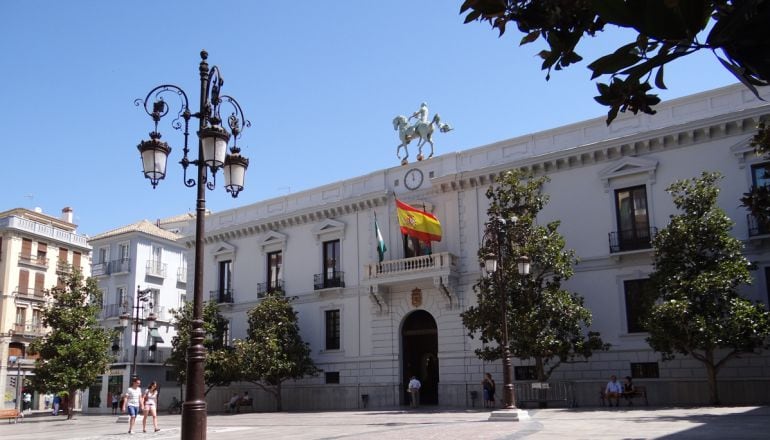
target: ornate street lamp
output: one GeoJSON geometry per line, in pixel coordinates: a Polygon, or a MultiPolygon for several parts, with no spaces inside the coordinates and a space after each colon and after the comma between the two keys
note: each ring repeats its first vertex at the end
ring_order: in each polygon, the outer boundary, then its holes
{"type": "MultiPolygon", "coordinates": [[[[137,377],[136,373],[138,338],[142,324],[146,325],[149,330],[155,328],[156,322],[156,316],[152,310],[153,306],[151,295],[154,290],[149,288],[142,290],[137,286],[136,300],[132,308],[135,312],[133,320],[134,341],[133,348],[133,358],[130,371],[130,376],[131,380],[137,377]],[[147,317],[142,320],[140,317],[140,311],[143,309],[146,302],[151,310],[147,317]]],[[[131,319],[131,314],[126,310],[120,315],[120,325],[125,328],[129,326],[131,319]]]]}
{"type": "MultiPolygon", "coordinates": [[[[494,218],[486,224],[486,231],[482,240],[482,249],[493,249],[484,256],[483,266],[488,275],[492,277],[496,292],[501,301],[502,327],[501,343],[503,367],[503,410],[516,411],[510,418],[517,420],[525,415],[519,414],[516,406],[514,389],[512,377],[512,364],[510,351],[507,313],[508,309],[508,298],[505,290],[506,282],[506,259],[510,257],[509,247],[516,246],[510,242],[513,237],[509,237],[510,229],[517,227],[518,218],[514,216],[510,219],[494,218]]],[[[520,275],[528,275],[530,270],[529,258],[522,254],[517,261],[517,268],[520,275]]]]}
{"type": "Polygon", "coordinates": [[[243,189],[248,159],[240,155],[240,149],[236,144],[243,128],[250,126],[250,122],[245,118],[241,107],[234,98],[219,93],[224,82],[217,66],[209,68],[206,51],[201,51],[200,73],[200,103],[198,112],[192,113],[185,91],[174,85],[161,85],[150,91],[145,99],[136,101],[136,105],[142,105],[154,122],[155,128],[150,134],[150,140],[141,142],[138,146],[142,159],[144,173],[154,188],[166,175],[166,160],[171,149],[165,142],[160,141],[161,136],[158,130],[158,121],[169,113],[169,107],[163,98],[163,94],[176,95],[181,101],[181,108],[172,122],[172,128],[183,129],[184,141],[182,164],[184,172],[183,183],[188,187],[197,186],[193,312],[190,344],[187,353],[187,371],[186,396],[182,411],[182,440],[195,439],[202,440],[206,438],[206,409],[204,379],[205,348],[203,344],[205,333],[203,326],[203,249],[205,202],[205,187],[212,191],[216,184],[216,174],[220,167],[224,170],[226,191],[236,198],[243,189]],[[196,159],[188,159],[189,122],[192,117],[199,119],[198,138],[198,155],[196,159]],[[233,112],[227,119],[228,128],[221,126],[220,106],[224,101],[233,107],[233,112]],[[197,166],[197,180],[187,179],[187,169],[190,164],[197,166]],[[231,139],[230,154],[226,154],[227,145],[231,139]]]}

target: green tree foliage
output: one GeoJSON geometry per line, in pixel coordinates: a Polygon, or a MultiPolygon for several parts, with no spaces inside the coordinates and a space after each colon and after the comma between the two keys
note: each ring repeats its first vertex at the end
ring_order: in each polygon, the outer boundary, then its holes
{"type": "Polygon", "coordinates": [[[729,234],[733,223],[717,205],[719,173],[704,172],[700,178],[678,181],[666,189],[673,197],[676,208],[683,213],[671,216],[670,224],[654,238],[654,271],[651,278],[656,288],[649,303],[656,302],[644,323],[650,335],[647,340],[652,348],[661,353],[665,360],[673,359],[676,354],[689,355],[703,363],[707,371],[711,402],[718,405],[717,373],[729,360],[767,346],[767,338],[770,334],[770,319],[762,304],[754,304],[738,295],[738,287],[751,282],[750,263],[742,254],[742,242],[729,234]]]}
{"type": "MultiPolygon", "coordinates": [[[[94,383],[99,376],[105,373],[112,359],[109,351],[111,344],[111,335],[97,324],[97,316],[101,309],[102,295],[94,278],[85,279],[77,268],[61,277],[61,286],[52,289],[45,294],[52,300],[42,313],[42,324],[50,329],[50,333],[32,343],[30,347],[32,352],[39,354],[31,380],[33,388],[43,393],[66,393],[70,396],[94,383]]],[[[68,419],[72,418],[73,413],[72,409],[73,399],[67,399],[71,406],[67,409],[68,419]]]]}
{"type": "MultiPolygon", "coordinates": [[[[486,194],[491,203],[487,212],[490,219],[518,219],[514,222],[508,221],[505,232],[506,239],[502,241],[505,277],[502,288],[505,293],[510,350],[514,357],[534,360],[538,379],[544,382],[560,364],[584,360],[597,350],[607,350],[609,346],[603,343],[598,333],[584,331],[591,325],[592,313],[585,307],[583,298],[562,288],[561,283],[573,275],[573,265],[577,263],[573,250],[565,250],[565,240],[557,231],[560,222],[554,221],[544,226],[536,224],[536,217],[547,203],[549,197],[541,192],[547,177],[529,178],[519,171],[510,171],[499,180],[497,186],[489,189],[486,194]],[[529,257],[532,268],[530,275],[519,275],[516,263],[522,254],[529,257]]],[[[502,357],[502,299],[496,285],[498,277],[483,277],[473,286],[479,303],[460,314],[471,338],[478,335],[485,346],[475,352],[483,360],[496,360],[502,357]]],[[[488,253],[498,254],[494,234],[478,252],[481,263],[488,253]]]]}
{"type": "Polygon", "coordinates": [[[712,50],[720,64],[757,95],[756,86],[768,85],[770,78],[770,28],[770,0],[536,0],[464,0],[460,9],[461,14],[466,13],[465,22],[478,21],[487,22],[502,35],[511,22],[524,34],[521,45],[543,39],[548,48],[538,52],[548,80],[552,69],[559,70],[583,59],[575,50],[584,36],[594,37],[608,25],[631,29],[636,33],[636,38],[619,45],[616,50],[597,59],[588,65],[594,79],[608,74],[609,82],[597,84],[599,94],[595,100],[609,108],[607,123],[611,122],[620,111],[655,113],[652,107],[661,101],[656,94],[647,93],[655,87],[665,89],[664,68],[668,63],[701,50],[712,50]]]}
{"type": "Polygon", "coordinates": [[[243,369],[243,380],[253,383],[275,397],[277,410],[282,411],[281,386],[285,380],[298,379],[308,375],[313,376],[319,372],[311,359],[309,345],[301,339],[297,318],[297,314],[293,309],[290,300],[285,297],[282,292],[276,291],[267,295],[248,314],[249,326],[246,339],[236,341],[236,351],[240,358],[240,364],[243,369]]]}
{"type": "MultiPolygon", "coordinates": [[[[235,381],[239,380],[240,369],[237,363],[237,358],[232,347],[226,346],[225,338],[228,326],[228,322],[221,314],[216,303],[208,302],[204,304],[203,316],[205,335],[204,344],[207,353],[204,369],[204,380],[207,388],[205,394],[209,393],[215,386],[226,386],[235,381]]],[[[186,383],[187,363],[187,351],[190,344],[190,332],[192,327],[193,307],[192,302],[187,302],[180,310],[172,310],[177,335],[172,339],[172,352],[165,364],[171,366],[178,379],[180,385],[186,383]]]]}

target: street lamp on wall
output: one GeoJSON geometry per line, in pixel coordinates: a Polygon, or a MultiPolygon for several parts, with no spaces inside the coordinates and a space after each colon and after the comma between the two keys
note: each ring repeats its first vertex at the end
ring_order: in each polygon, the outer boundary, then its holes
{"type": "MultiPolygon", "coordinates": [[[[506,282],[506,259],[511,257],[509,249],[518,246],[512,242],[511,229],[518,227],[518,218],[514,216],[510,219],[494,218],[486,224],[486,231],[482,240],[482,248],[490,251],[485,255],[483,266],[485,270],[492,278],[496,293],[499,297],[501,302],[502,324],[501,346],[502,350],[503,372],[503,409],[516,409],[515,396],[512,377],[512,364],[510,350],[508,326],[508,295],[505,290],[506,282]]],[[[530,268],[529,258],[521,254],[517,260],[517,270],[519,274],[525,276],[529,274],[530,268]]]]}
{"type": "Polygon", "coordinates": [[[166,84],[152,89],[144,100],[137,100],[135,105],[142,105],[154,123],[154,129],[150,134],[150,140],[142,141],[138,146],[141,155],[144,174],[154,188],[166,176],[166,162],[171,149],[161,138],[158,128],[159,121],[169,113],[169,106],[162,96],[176,96],[181,102],[181,108],[172,122],[172,127],[183,131],[184,142],[183,157],[180,162],[184,171],[183,184],[188,187],[197,186],[193,310],[190,334],[190,343],[187,354],[186,393],[182,410],[182,426],[181,439],[206,439],[206,412],[204,370],[206,351],[203,345],[205,334],[203,327],[203,247],[205,207],[205,189],[213,190],[216,186],[216,174],[219,169],[223,169],[225,190],[235,198],[244,189],[245,173],[250,161],[241,155],[237,142],[243,129],[251,125],[244,115],[240,105],[233,97],[219,94],[224,82],[218,67],[214,66],[209,69],[207,51],[201,51],[201,61],[199,65],[200,87],[199,111],[192,113],[186,93],[178,86],[166,84]],[[188,158],[189,122],[193,117],[199,120],[197,154],[195,159],[188,158]],[[222,103],[229,103],[234,112],[227,118],[227,127],[223,127],[219,109],[222,103]],[[197,166],[197,179],[187,179],[187,169],[189,165],[197,166]],[[229,155],[226,148],[232,139],[229,155]]]}

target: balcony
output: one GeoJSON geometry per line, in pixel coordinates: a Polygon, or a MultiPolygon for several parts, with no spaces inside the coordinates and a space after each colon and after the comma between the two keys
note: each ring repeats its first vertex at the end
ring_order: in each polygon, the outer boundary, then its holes
{"type": "Polygon", "coordinates": [[[122,274],[130,272],[130,259],[126,258],[114,260],[109,263],[108,270],[108,274],[122,274]]]}
{"type": "Polygon", "coordinates": [[[268,293],[272,293],[276,291],[283,291],[283,280],[278,280],[274,282],[257,283],[257,298],[263,298],[268,293]]]}
{"type": "Polygon", "coordinates": [[[314,290],[318,290],[330,288],[345,288],[344,276],[344,272],[340,271],[332,271],[328,272],[314,275],[314,290]]]}
{"type": "Polygon", "coordinates": [[[71,246],[76,246],[85,249],[91,249],[87,242],[88,240],[85,235],[81,235],[32,220],[13,215],[0,220],[0,228],[14,229],[31,233],[65,243],[71,246]]]}
{"type": "Polygon", "coordinates": [[[109,264],[105,262],[100,263],[92,264],[91,273],[91,275],[95,277],[106,276],[109,274],[108,267],[109,269],[109,264]]]}
{"type": "Polygon", "coordinates": [[[49,260],[46,256],[36,255],[21,253],[19,255],[19,263],[43,269],[47,269],[49,260]]]}
{"type": "Polygon", "coordinates": [[[185,267],[179,267],[177,270],[177,283],[182,283],[186,284],[187,280],[187,268],[185,267]]]}
{"type": "Polygon", "coordinates": [[[32,300],[45,301],[45,289],[38,289],[27,287],[25,288],[21,287],[17,287],[15,291],[17,298],[23,298],[28,300],[32,300]]]}
{"type": "Polygon", "coordinates": [[[100,314],[100,319],[102,320],[119,317],[124,310],[125,310],[125,306],[117,304],[111,304],[109,305],[103,305],[102,310],[100,314]]]}
{"type": "Polygon", "coordinates": [[[210,300],[215,302],[219,304],[226,303],[230,303],[230,304],[234,302],[233,293],[234,293],[232,289],[226,289],[224,290],[216,290],[210,292],[210,300]]]}
{"type": "MultiPolygon", "coordinates": [[[[152,363],[163,364],[169,357],[171,353],[171,348],[163,347],[159,347],[153,350],[148,347],[144,348],[137,348],[137,363],[152,363]]],[[[129,364],[133,362],[133,347],[121,350],[114,357],[113,363],[124,363],[129,364]]]]}
{"type": "Polygon", "coordinates": [[[459,302],[455,292],[458,275],[458,257],[448,252],[394,260],[387,260],[380,263],[365,264],[364,268],[362,284],[370,287],[370,293],[384,312],[387,308],[387,303],[382,296],[390,287],[408,285],[413,285],[419,282],[429,282],[441,292],[448,300],[451,307],[457,306],[459,302]]]}
{"type": "Polygon", "coordinates": [[[652,249],[651,239],[657,234],[657,228],[651,227],[644,229],[634,229],[619,231],[614,231],[609,233],[609,241],[610,253],[615,253],[639,250],[652,249]]]}
{"type": "Polygon", "coordinates": [[[161,278],[166,278],[167,270],[167,264],[159,261],[152,260],[148,260],[146,266],[146,275],[161,278]]]}
{"type": "Polygon", "coordinates": [[[749,237],[757,237],[766,235],[770,234],[770,226],[765,222],[760,221],[758,218],[751,214],[747,214],[747,220],[749,237]]]}
{"type": "Polygon", "coordinates": [[[23,324],[15,323],[13,329],[14,335],[18,336],[27,337],[39,337],[44,335],[45,327],[41,324],[37,324],[29,323],[23,324]]]}

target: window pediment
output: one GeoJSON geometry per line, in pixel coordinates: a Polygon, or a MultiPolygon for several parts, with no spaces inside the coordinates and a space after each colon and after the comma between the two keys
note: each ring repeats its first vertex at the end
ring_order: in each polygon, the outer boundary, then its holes
{"type": "Polygon", "coordinates": [[[655,173],[658,165],[658,161],[654,159],[641,158],[637,157],[624,157],[599,172],[599,177],[604,183],[605,187],[609,187],[610,183],[612,179],[637,175],[642,175],[646,174],[646,180],[650,183],[655,183],[655,173]]]}
{"type": "Polygon", "coordinates": [[[211,255],[215,257],[215,259],[221,259],[230,256],[230,257],[234,256],[236,251],[236,247],[229,243],[223,241],[218,243],[211,252],[211,255]]]}
{"type": "Polygon", "coordinates": [[[259,244],[264,252],[274,251],[283,249],[284,246],[287,239],[287,235],[274,231],[270,231],[260,240],[259,244]]]}
{"type": "Polygon", "coordinates": [[[331,219],[326,219],[314,227],[312,231],[318,241],[322,238],[327,239],[343,238],[345,229],[345,223],[331,219]]]}

